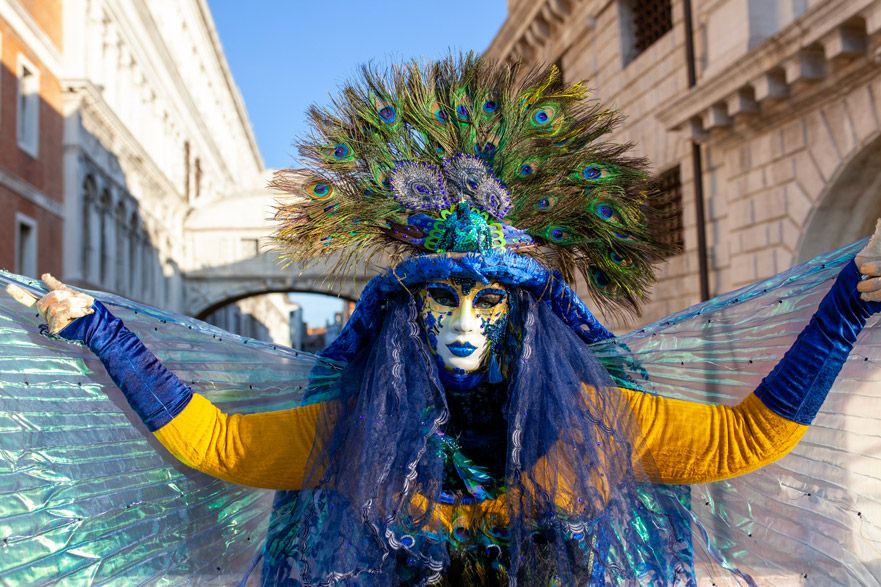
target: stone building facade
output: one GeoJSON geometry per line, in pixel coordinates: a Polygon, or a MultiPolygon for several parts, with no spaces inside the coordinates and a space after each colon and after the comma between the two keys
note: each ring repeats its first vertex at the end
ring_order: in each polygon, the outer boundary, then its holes
{"type": "Polygon", "coordinates": [[[64,0],[65,31],[63,97],[65,124],[64,182],[66,215],[64,276],[71,283],[113,292],[171,310],[184,309],[183,272],[187,271],[193,252],[187,249],[183,226],[190,212],[237,191],[242,184],[252,185],[264,169],[243,103],[228,68],[205,1],[168,2],[95,0],[64,0]]]}
{"type": "Polygon", "coordinates": [[[495,59],[558,63],[567,81],[586,80],[597,98],[628,116],[614,138],[635,143],[635,152],[648,158],[668,190],[669,205],[681,208],[681,226],[673,226],[671,239],[681,241],[682,253],[670,258],[660,269],[660,279],[640,321],[648,322],[700,301],[698,235],[696,219],[693,144],[697,144],[702,165],[700,179],[704,193],[709,295],[713,296],[772,275],[813,256],[869,234],[881,207],[881,0],[718,0],[692,3],[694,84],[690,83],[684,0],[509,0],[509,17],[485,53],[495,59]]]}
{"type": "Polygon", "coordinates": [[[30,1],[20,0],[1,0],[0,5],[0,268],[33,276],[46,271],[60,274],[62,265],[63,193],[61,172],[63,145],[62,94],[60,83],[63,41],[61,0],[30,1]]]}
{"type": "MultiPolygon", "coordinates": [[[[263,187],[264,167],[243,102],[228,67],[206,0],[166,2],[147,0],[64,0],[58,15],[66,37],[60,60],[61,76],[58,108],[63,117],[64,152],[57,177],[63,180],[64,203],[63,274],[67,283],[107,291],[173,311],[186,312],[187,273],[207,257],[216,265],[232,261],[222,250],[198,251],[187,236],[187,219],[225,199],[236,198],[246,186],[272,199],[263,187]]],[[[283,295],[255,301],[241,301],[215,319],[246,335],[254,335],[288,344],[287,308],[283,295]]]]}

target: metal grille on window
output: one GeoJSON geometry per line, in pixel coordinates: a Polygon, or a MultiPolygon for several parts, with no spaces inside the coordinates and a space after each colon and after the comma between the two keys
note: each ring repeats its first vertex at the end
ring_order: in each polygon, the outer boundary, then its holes
{"type": "Polygon", "coordinates": [[[676,251],[681,250],[684,246],[684,237],[682,199],[682,189],[680,173],[680,167],[676,166],[662,173],[656,178],[655,183],[658,190],[656,197],[655,207],[659,212],[656,227],[656,238],[676,251]]]}
{"type": "Polygon", "coordinates": [[[627,62],[648,48],[673,28],[672,9],[672,0],[625,0],[624,9],[624,14],[631,19],[630,30],[632,37],[632,50],[630,55],[625,57],[627,62]]]}

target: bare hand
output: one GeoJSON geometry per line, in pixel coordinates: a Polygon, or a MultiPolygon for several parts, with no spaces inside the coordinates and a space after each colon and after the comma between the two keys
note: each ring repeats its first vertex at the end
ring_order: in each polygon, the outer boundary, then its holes
{"type": "Polygon", "coordinates": [[[867,245],[857,254],[855,261],[860,272],[865,277],[857,286],[858,291],[861,292],[861,300],[873,302],[881,302],[881,218],[876,224],[875,231],[867,245]]]}
{"type": "Polygon", "coordinates": [[[92,308],[94,298],[84,293],[70,289],[51,275],[47,273],[42,275],[42,279],[50,291],[44,296],[40,298],[18,286],[11,284],[6,286],[6,291],[15,299],[28,307],[35,306],[40,313],[47,322],[50,334],[57,334],[76,319],[94,312],[92,308]]]}

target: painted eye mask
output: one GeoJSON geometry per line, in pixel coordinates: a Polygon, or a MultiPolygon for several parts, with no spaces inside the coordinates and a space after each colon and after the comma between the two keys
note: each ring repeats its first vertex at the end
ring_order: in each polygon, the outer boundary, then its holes
{"type": "Polygon", "coordinates": [[[508,291],[499,283],[482,284],[470,279],[454,279],[428,283],[418,294],[420,313],[430,347],[441,365],[449,372],[460,374],[474,373],[485,368],[491,353],[501,339],[506,327],[509,308],[508,291]]]}

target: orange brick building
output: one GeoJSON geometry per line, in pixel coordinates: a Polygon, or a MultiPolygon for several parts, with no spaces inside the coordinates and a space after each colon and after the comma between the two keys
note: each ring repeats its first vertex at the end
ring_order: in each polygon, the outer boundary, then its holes
{"type": "Polygon", "coordinates": [[[62,273],[63,207],[62,163],[63,149],[63,122],[60,78],[62,63],[62,0],[4,0],[0,5],[0,142],[0,268],[28,275],[38,275],[43,272],[62,273]]]}

